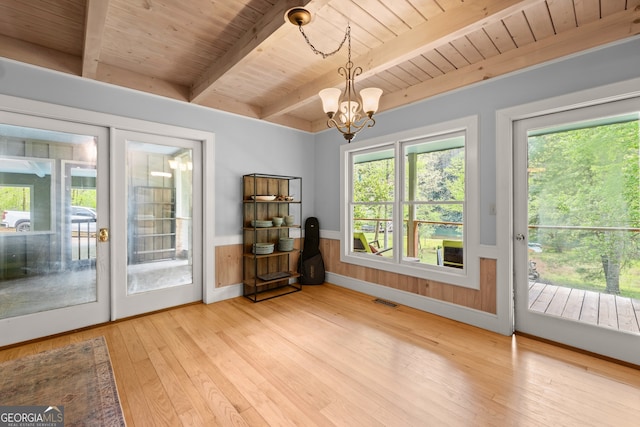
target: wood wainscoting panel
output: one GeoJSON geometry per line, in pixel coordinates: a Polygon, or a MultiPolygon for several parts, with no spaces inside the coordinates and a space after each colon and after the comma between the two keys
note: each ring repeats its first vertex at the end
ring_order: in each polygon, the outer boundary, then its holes
{"type": "Polygon", "coordinates": [[[497,267],[497,261],[494,259],[480,258],[480,298],[481,310],[487,312],[495,314],[497,313],[497,275],[496,271],[497,267]]]}
{"type": "MultiPolygon", "coordinates": [[[[242,271],[243,247],[241,243],[232,245],[216,246],[215,251],[216,273],[216,288],[227,286],[241,284],[243,280],[242,271]]],[[[290,264],[293,270],[297,269],[299,258],[299,253],[297,250],[290,253],[290,264]]],[[[297,241],[294,245],[294,249],[298,249],[303,242],[297,241]]]]}
{"type": "Polygon", "coordinates": [[[348,277],[421,295],[427,297],[495,314],[496,310],[496,259],[481,258],[480,265],[479,290],[428,280],[411,276],[340,262],[340,240],[322,238],[320,242],[320,249],[323,256],[326,271],[348,277]]]}
{"type": "Polygon", "coordinates": [[[215,251],[215,257],[216,267],[215,271],[216,279],[216,288],[242,283],[242,270],[243,248],[241,244],[237,244],[235,245],[216,246],[215,251]]]}
{"type": "MultiPolygon", "coordinates": [[[[340,257],[340,240],[320,238],[320,247],[326,271],[339,275],[381,285],[470,308],[494,314],[497,314],[496,289],[496,259],[480,258],[480,289],[478,290],[400,274],[341,262],[340,257]]],[[[242,283],[242,245],[216,246],[216,287],[221,287],[242,283]]]]}

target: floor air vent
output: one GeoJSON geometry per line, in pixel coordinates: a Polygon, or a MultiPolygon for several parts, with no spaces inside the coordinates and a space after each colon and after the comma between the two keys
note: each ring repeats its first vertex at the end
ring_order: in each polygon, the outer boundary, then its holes
{"type": "Polygon", "coordinates": [[[397,304],[394,303],[389,301],[378,298],[373,301],[376,303],[384,305],[391,307],[397,307],[397,304]]]}

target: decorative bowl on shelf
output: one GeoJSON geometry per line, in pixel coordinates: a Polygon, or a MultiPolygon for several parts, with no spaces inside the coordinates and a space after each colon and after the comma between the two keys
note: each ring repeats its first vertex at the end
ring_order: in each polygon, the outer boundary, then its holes
{"type": "Polygon", "coordinates": [[[259,201],[272,201],[276,199],[276,196],[274,195],[253,195],[250,197],[254,200],[259,201]]]}
{"type": "Polygon", "coordinates": [[[275,244],[271,243],[255,243],[252,250],[254,254],[261,255],[269,254],[273,253],[275,244]]]}
{"type": "Polygon", "coordinates": [[[295,221],[295,217],[292,215],[288,215],[284,217],[284,221],[285,225],[289,226],[293,226],[295,221]]]}
{"type": "Polygon", "coordinates": [[[278,250],[280,251],[284,251],[289,252],[287,251],[292,251],[294,247],[294,239],[292,238],[280,238],[279,241],[278,246],[278,250]]]}
{"type": "Polygon", "coordinates": [[[282,217],[274,217],[272,218],[273,226],[278,227],[279,227],[283,224],[284,218],[282,217]]]}
{"type": "Polygon", "coordinates": [[[251,222],[251,226],[259,228],[273,227],[273,222],[269,220],[252,220],[251,222]]]}

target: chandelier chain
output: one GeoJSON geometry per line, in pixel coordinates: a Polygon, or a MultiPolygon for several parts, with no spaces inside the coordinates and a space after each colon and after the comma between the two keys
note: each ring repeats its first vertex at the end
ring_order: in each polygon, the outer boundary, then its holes
{"type": "Polygon", "coordinates": [[[308,45],[316,55],[321,55],[323,59],[324,59],[337,53],[343,46],[347,39],[349,39],[349,62],[351,57],[350,48],[350,25],[348,25],[343,39],[338,47],[334,51],[327,53],[321,51],[316,48],[310,41],[308,37],[304,31],[302,25],[299,25],[299,30],[303,36],[305,40],[308,45]]]}
{"type": "MultiPolygon", "coordinates": [[[[351,59],[351,42],[350,29],[350,25],[348,25],[346,32],[348,35],[348,63],[352,64],[351,59]]],[[[344,44],[344,39],[343,42],[344,44]]]]}
{"type": "Polygon", "coordinates": [[[302,27],[311,21],[311,15],[305,8],[295,8],[288,11],[286,15],[290,22],[297,25],[306,43],[316,55],[320,55],[324,59],[337,53],[341,50],[344,44],[348,42],[348,54],[346,64],[338,68],[338,74],[344,77],[345,83],[344,91],[335,87],[325,88],[319,92],[324,112],[328,115],[327,125],[338,130],[349,143],[363,127],[372,127],[376,124],[373,116],[377,110],[382,90],[378,88],[366,88],[360,91],[360,96],[356,95],[355,78],[363,73],[362,67],[354,67],[351,52],[351,28],[348,24],[343,38],[338,47],[331,52],[324,52],[316,48],[311,42],[302,27]]]}

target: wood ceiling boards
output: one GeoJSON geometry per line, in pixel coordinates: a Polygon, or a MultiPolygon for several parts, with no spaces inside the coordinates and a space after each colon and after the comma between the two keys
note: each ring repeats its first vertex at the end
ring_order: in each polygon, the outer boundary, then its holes
{"type": "Polygon", "coordinates": [[[356,80],[357,87],[376,86],[382,88],[381,111],[402,106],[440,93],[635,35],[640,29],[640,0],[300,0],[22,0],[0,0],[0,55],[18,61],[281,124],[308,131],[319,131],[327,126],[317,92],[324,87],[345,85],[336,68],[346,63],[346,48],[325,59],[311,51],[296,27],[283,19],[286,9],[303,5],[313,13],[312,22],[303,28],[317,49],[330,52],[339,45],[347,25],[351,25],[353,62],[364,70],[356,80]]]}

